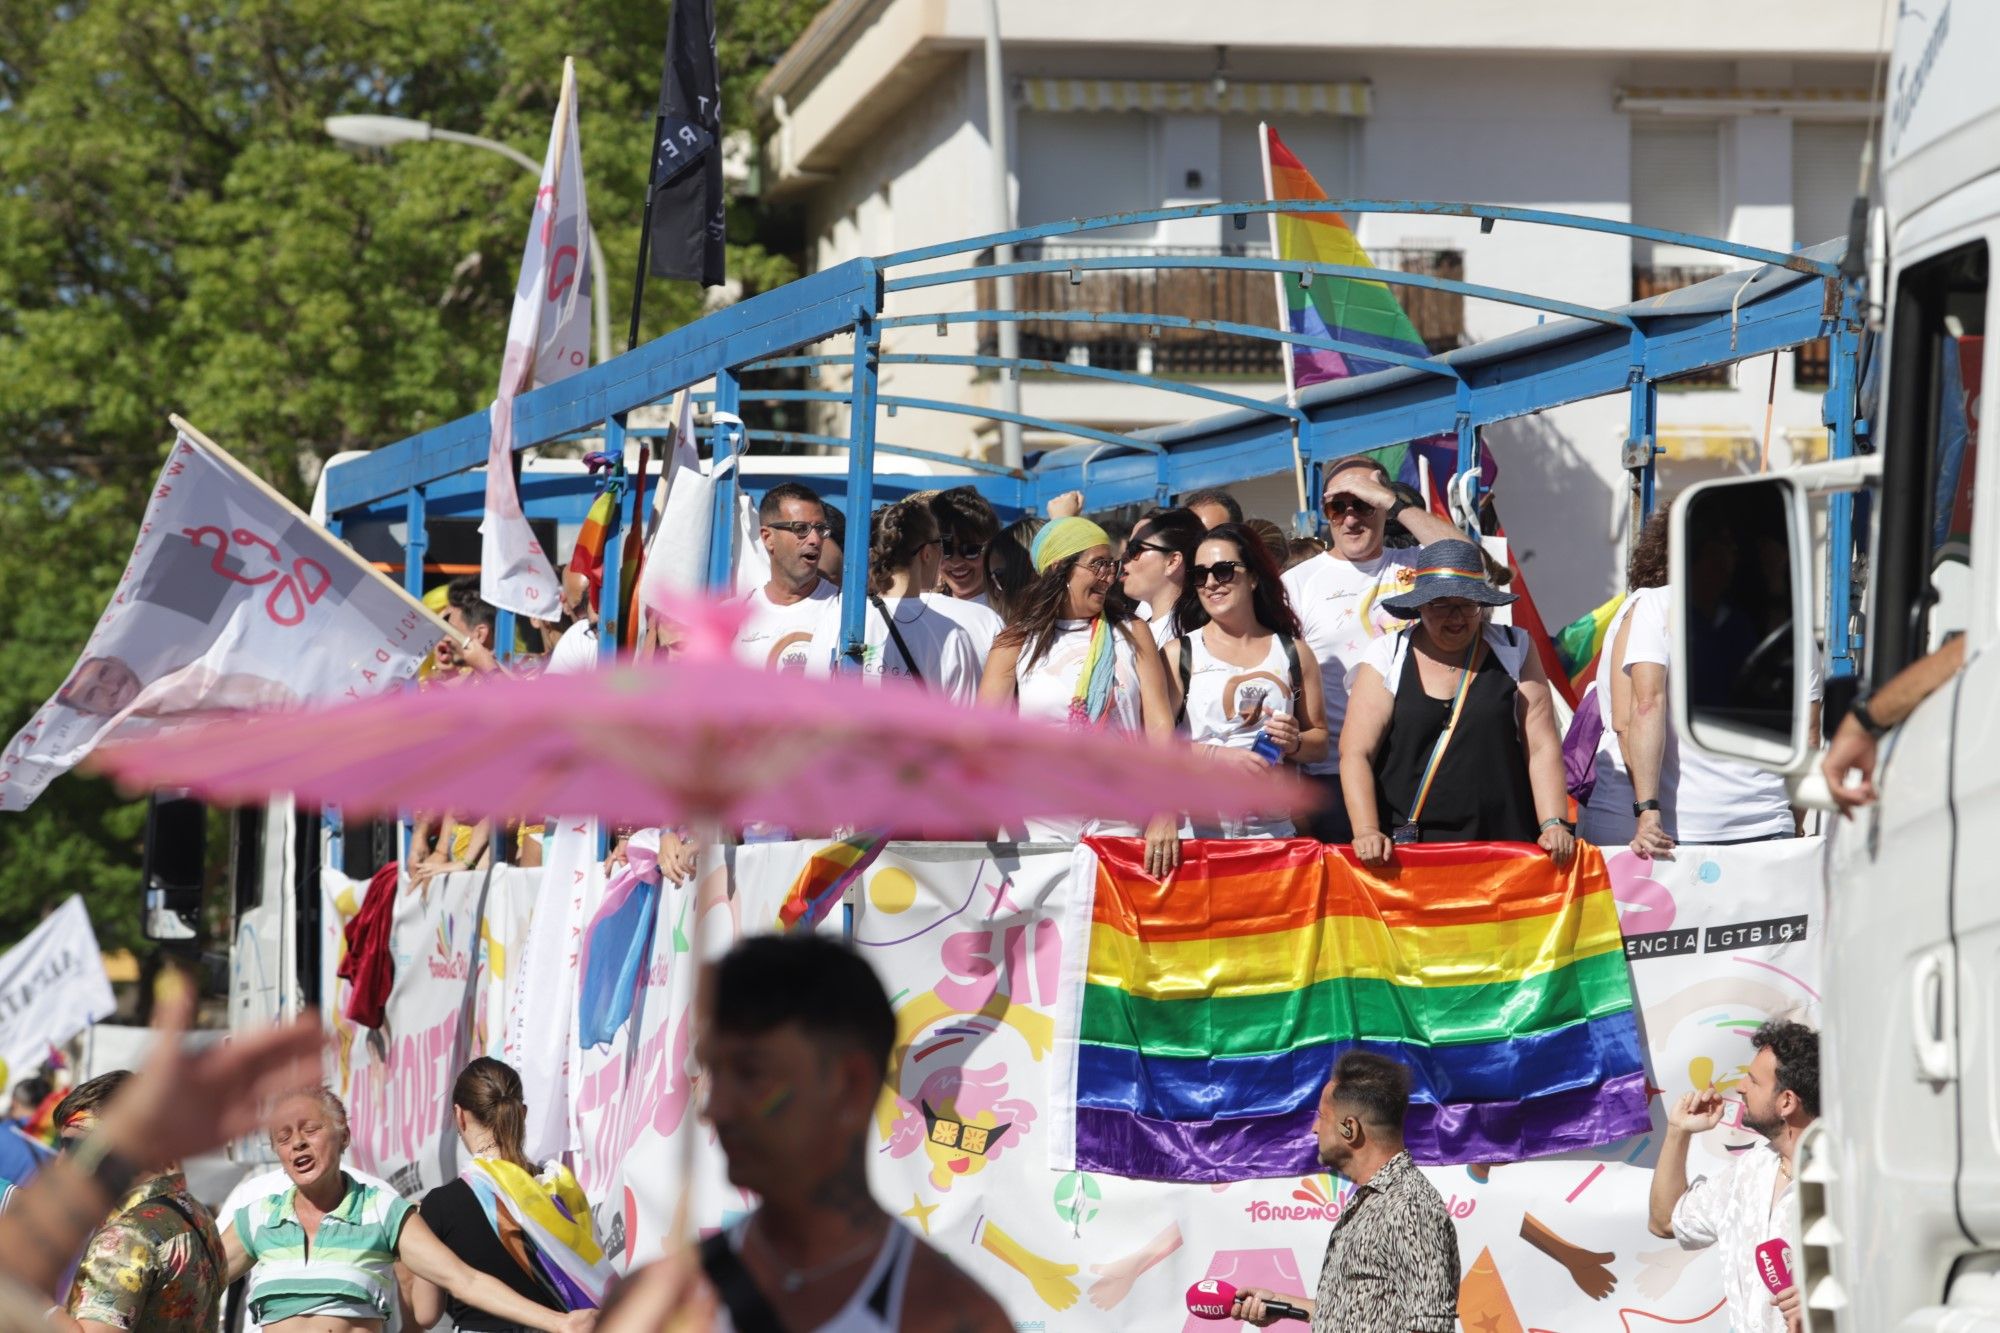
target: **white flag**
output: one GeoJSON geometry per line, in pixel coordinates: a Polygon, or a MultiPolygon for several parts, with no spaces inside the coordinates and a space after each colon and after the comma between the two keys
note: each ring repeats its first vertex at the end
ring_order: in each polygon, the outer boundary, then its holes
{"type": "Polygon", "coordinates": [[[193,713],[297,707],[309,701],[363,697],[411,676],[447,629],[404,592],[221,451],[183,431],[152,493],[132,555],[109,604],[65,683],[0,753],[0,811],[25,809],[53,779],[74,766],[107,736],[141,734],[193,713]]]}
{"type": "Polygon", "coordinates": [[[661,508],[644,562],[638,599],[641,606],[649,609],[663,592],[693,593],[706,586],[713,514],[714,479],[703,471],[694,440],[692,392],[684,389],[678,402],[672,453],[663,463],[661,508]]]}
{"type": "Polygon", "coordinates": [[[558,381],[588,366],[591,319],[589,232],[578,133],[573,62],[566,58],[560,94],[520,270],[496,399],[490,410],[490,442],[481,533],[481,597],[492,606],[537,619],[555,619],[560,602],[556,572],[525,518],[512,472],[513,400],[517,395],[558,381]]]}
{"type": "Polygon", "coordinates": [[[11,1072],[10,1077],[26,1077],[47,1060],[51,1047],[60,1046],[97,1021],[114,1013],[115,1001],[83,899],[73,894],[17,945],[0,956],[0,1066],[11,1072]]]}

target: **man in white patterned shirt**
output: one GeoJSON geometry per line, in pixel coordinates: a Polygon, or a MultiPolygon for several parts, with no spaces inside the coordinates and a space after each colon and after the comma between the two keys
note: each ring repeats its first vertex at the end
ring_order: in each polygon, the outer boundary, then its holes
{"type": "Polygon", "coordinates": [[[1457,1323],[1457,1295],[1461,1275],[1455,1226],[1439,1194],[1415,1165],[1403,1143],[1403,1127],[1409,1099],[1410,1070],[1399,1062],[1358,1049],[1343,1053],[1321,1095],[1314,1122],[1320,1161],[1357,1186],[1341,1207],[1324,1260],[1315,1300],[1255,1288],[1238,1293],[1232,1316],[1263,1328],[1280,1318],[1265,1303],[1276,1300],[1307,1311],[1313,1333],[1453,1333],[1457,1323]]]}
{"type": "Polygon", "coordinates": [[[1677,1240],[1685,1250],[1721,1246],[1724,1295],[1736,1333],[1796,1333],[1802,1325],[1796,1284],[1773,1295],[1757,1268],[1756,1247],[1776,1238],[1796,1247],[1787,1203],[1792,1187],[1792,1167],[1797,1140],[1819,1113],[1818,1033],[1797,1022],[1767,1022],[1752,1034],[1754,1056],[1739,1087],[1744,1127],[1764,1137],[1718,1174],[1687,1183],[1686,1166],[1691,1136],[1719,1125],[1725,1104],[1713,1087],[1683,1095],[1668,1116],[1668,1127],[1654,1175],[1649,1202],[1649,1226],[1654,1235],[1677,1240]]]}

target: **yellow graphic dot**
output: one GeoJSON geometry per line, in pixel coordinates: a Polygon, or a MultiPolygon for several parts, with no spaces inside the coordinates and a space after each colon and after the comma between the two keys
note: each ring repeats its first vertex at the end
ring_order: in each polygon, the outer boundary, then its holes
{"type": "Polygon", "coordinates": [[[874,908],[882,912],[892,914],[900,913],[910,908],[916,900],[917,886],[913,876],[907,871],[899,867],[890,866],[878,870],[871,878],[868,885],[869,901],[874,908]]]}

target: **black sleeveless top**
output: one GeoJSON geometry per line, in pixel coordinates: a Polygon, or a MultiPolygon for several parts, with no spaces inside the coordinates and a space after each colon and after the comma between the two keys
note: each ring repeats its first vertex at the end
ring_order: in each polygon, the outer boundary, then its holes
{"type": "MultiPolygon", "coordinates": [[[[1418,842],[1536,841],[1539,835],[1518,713],[1520,699],[1517,684],[1488,641],[1475,670],[1458,727],[1446,749],[1419,824],[1418,842]]],[[[1395,695],[1391,721],[1374,765],[1381,831],[1390,834],[1407,822],[1434,744],[1450,718],[1453,700],[1428,696],[1415,660],[1405,660],[1395,695]]],[[[1512,643],[1518,629],[1494,627],[1512,643]]],[[[1417,650],[1412,643],[1405,650],[1413,657],[1417,650]]]]}

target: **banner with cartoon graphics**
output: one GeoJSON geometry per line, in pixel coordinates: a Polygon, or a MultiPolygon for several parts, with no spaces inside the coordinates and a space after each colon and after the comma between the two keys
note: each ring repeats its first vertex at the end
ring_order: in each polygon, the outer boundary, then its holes
{"type": "MultiPolygon", "coordinates": [[[[853,902],[853,936],[894,999],[901,1024],[890,1083],[869,1136],[872,1181],[882,1205],[975,1275],[1005,1304],[1021,1330],[1204,1329],[1184,1307],[1185,1288],[1203,1276],[1308,1295],[1348,1189],[1332,1176],[1187,1187],[1049,1169],[1049,1069],[1072,864],[1070,852],[1019,855],[1006,845],[892,844],[864,877],[853,902]]],[[[672,1221],[685,1136],[693,1135],[695,1224],[713,1228],[738,1218],[755,1202],[727,1184],[713,1138],[699,1121],[690,1018],[696,943],[716,953],[742,932],[771,929],[788,889],[819,844],[790,842],[708,853],[696,884],[664,892],[632,1017],[605,1049],[577,1053],[576,1159],[607,1249],[621,1266],[657,1256],[672,1221]]],[[[1685,1251],[1646,1232],[1646,1195],[1663,1116],[1655,1099],[1654,1132],[1586,1154],[1428,1170],[1458,1223],[1462,1263],[1461,1325],[1478,1333],[1725,1329],[1716,1255],[1685,1251]]],[[[1648,863],[1621,851],[1609,858],[1655,1083],[1666,1099],[1707,1083],[1731,1090],[1752,1053],[1747,1035],[1769,1016],[1817,1018],[1819,841],[1804,840],[1726,848],[1681,847],[1673,861],[1648,863]]],[[[395,1090],[402,1126],[447,1138],[450,1064],[404,1076],[369,1049],[359,1055],[358,1091],[395,1090]]],[[[1717,1171],[1755,1140],[1731,1119],[1693,1147],[1690,1174],[1717,1171]]],[[[372,1164],[435,1184],[438,1144],[405,1154],[400,1128],[372,1164]]],[[[418,984],[406,992],[400,969],[389,1030],[422,1033],[428,1013],[406,1023],[400,1010],[431,993],[418,984]]],[[[398,958],[416,919],[398,909],[398,958]]],[[[837,910],[823,929],[844,928],[837,910]]]]}

